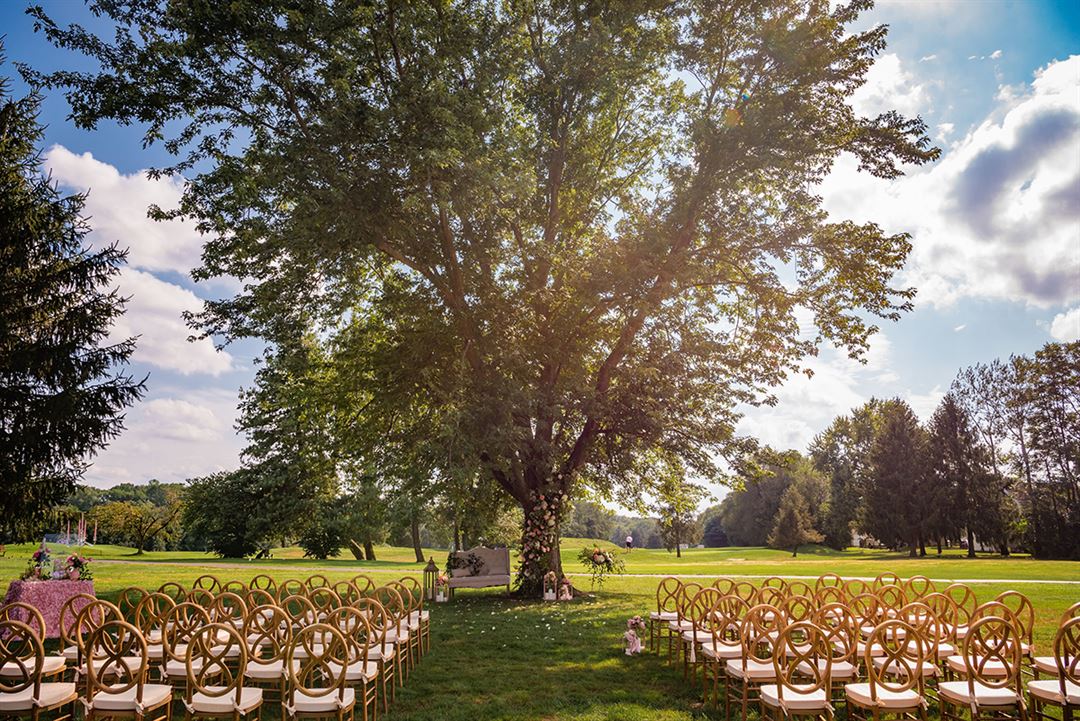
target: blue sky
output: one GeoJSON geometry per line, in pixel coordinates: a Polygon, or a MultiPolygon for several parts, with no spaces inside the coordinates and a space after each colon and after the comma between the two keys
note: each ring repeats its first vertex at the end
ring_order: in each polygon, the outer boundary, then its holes
{"type": "MultiPolygon", "coordinates": [[[[838,414],[874,395],[905,397],[926,419],[960,367],[1016,353],[1029,354],[1048,341],[1080,338],[1080,2],[884,0],[859,23],[890,25],[889,44],[854,102],[866,114],[893,108],[924,117],[944,154],[938,162],[890,183],[856,173],[851,162],[841,162],[820,190],[833,217],[877,221],[889,231],[914,233],[914,250],[901,279],[919,289],[915,311],[877,335],[867,365],[857,365],[828,347],[809,362],[814,378],[795,377],[778,390],[779,405],[749,411],[741,429],[775,445],[801,449],[838,414]]],[[[188,224],[154,224],[144,216],[148,203],[168,205],[179,197],[178,181],[148,181],[141,170],[168,161],[160,147],[142,148],[140,129],[109,124],[87,133],[66,122],[68,108],[62,96],[47,95],[40,118],[46,125],[45,164],[61,187],[91,191],[88,203],[94,239],[130,246],[130,265],[118,284],[133,300],[117,335],[142,334],[134,371],[149,375],[147,399],[127,413],[128,430],[97,458],[86,479],[97,485],[150,479],[177,480],[235,466],[243,441],[233,430],[237,389],[250,382],[254,344],[239,344],[220,354],[207,342],[188,344],[179,313],[198,307],[199,298],[230,292],[229,282],[197,287],[186,274],[198,260],[199,239],[188,224]]],[[[84,62],[50,47],[24,14],[22,2],[0,2],[0,34],[4,34],[8,62],[0,72],[14,76],[14,61],[45,70],[84,62]]],[[[109,30],[79,2],[43,2],[54,19],[109,30]]]]}

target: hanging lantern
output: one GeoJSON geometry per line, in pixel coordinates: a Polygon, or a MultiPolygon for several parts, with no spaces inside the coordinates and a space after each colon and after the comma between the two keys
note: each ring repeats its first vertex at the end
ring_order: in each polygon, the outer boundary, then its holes
{"type": "Polygon", "coordinates": [[[435,589],[438,572],[438,568],[433,559],[434,558],[430,558],[423,572],[423,585],[424,597],[429,600],[435,600],[435,589]]]}

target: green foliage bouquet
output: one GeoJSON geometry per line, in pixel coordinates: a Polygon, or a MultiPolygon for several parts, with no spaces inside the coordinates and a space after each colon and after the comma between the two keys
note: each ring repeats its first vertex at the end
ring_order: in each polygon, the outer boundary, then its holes
{"type": "Polygon", "coordinates": [[[606,576],[610,574],[621,574],[626,570],[622,559],[616,558],[613,551],[602,549],[598,547],[591,548],[583,548],[578,557],[583,566],[590,572],[592,587],[602,587],[606,576]]]}

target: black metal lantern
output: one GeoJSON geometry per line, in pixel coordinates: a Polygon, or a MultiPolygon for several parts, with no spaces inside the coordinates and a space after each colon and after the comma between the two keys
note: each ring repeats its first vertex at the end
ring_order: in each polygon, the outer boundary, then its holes
{"type": "Polygon", "coordinates": [[[424,597],[428,600],[435,601],[435,587],[439,569],[432,558],[430,558],[423,572],[423,587],[424,597]]]}

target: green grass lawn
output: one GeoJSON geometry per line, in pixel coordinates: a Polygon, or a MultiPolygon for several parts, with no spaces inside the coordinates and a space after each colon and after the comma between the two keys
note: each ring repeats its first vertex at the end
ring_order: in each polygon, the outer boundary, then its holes
{"type": "MultiPolygon", "coordinates": [[[[681,671],[652,656],[628,658],[622,654],[622,636],[628,616],[647,613],[654,606],[657,578],[615,577],[601,590],[561,605],[505,598],[499,590],[460,592],[453,603],[433,607],[433,648],[399,696],[386,721],[685,721],[720,716],[701,705],[699,693],[682,680],[681,671]]],[[[916,559],[880,551],[813,551],[792,559],[788,553],[755,548],[691,549],[680,559],[663,551],[637,550],[623,556],[628,574],[807,575],[834,572],[844,575],[873,576],[885,570],[943,578],[1080,580],[1080,564],[986,557],[973,560],[956,557],[916,559]]],[[[245,580],[263,571],[279,579],[307,576],[320,566],[331,580],[350,577],[364,568],[415,575],[420,567],[410,549],[378,548],[379,562],[360,564],[350,557],[328,561],[301,560],[299,549],[275,549],[275,558],[263,561],[225,561],[205,554],[182,552],[133,555],[131,549],[99,546],[90,553],[96,560],[121,562],[96,564],[95,586],[99,594],[112,599],[126,586],[155,587],[168,580],[188,584],[202,573],[245,580]]],[[[1080,597],[1080,584],[986,582],[972,586],[981,601],[1011,587],[1030,596],[1036,609],[1036,644],[1046,653],[1059,615],[1080,597]]],[[[0,579],[11,580],[23,567],[33,546],[9,546],[0,563],[0,579]]],[[[562,547],[568,572],[578,570],[577,551],[595,542],[569,538],[562,547]]],[[[426,551],[442,565],[446,551],[426,551]]],[[[588,593],[588,579],[576,578],[577,585],[588,593]]]]}

